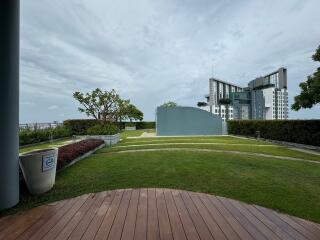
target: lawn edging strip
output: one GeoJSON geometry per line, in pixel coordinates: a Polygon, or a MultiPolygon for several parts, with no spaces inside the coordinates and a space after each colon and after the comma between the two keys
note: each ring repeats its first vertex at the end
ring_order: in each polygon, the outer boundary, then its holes
{"type": "MultiPolygon", "coordinates": [[[[140,144],[135,144],[127,145],[115,146],[112,148],[120,148],[131,147],[150,146],[154,146],[173,145],[215,145],[230,146],[228,145],[235,146],[246,146],[265,147],[280,147],[280,146],[268,144],[244,144],[238,143],[240,144],[232,143],[206,143],[192,142],[188,142],[180,143],[172,142],[170,143],[158,143],[140,144]]],[[[136,143],[138,143],[137,141],[136,143]]]]}
{"type": "MultiPolygon", "coordinates": [[[[164,151],[175,151],[204,152],[214,152],[219,153],[236,154],[252,156],[257,156],[261,157],[274,158],[284,160],[296,161],[303,162],[311,163],[320,164],[320,162],[318,161],[302,159],[303,158],[296,158],[284,156],[271,155],[267,154],[257,153],[245,152],[235,151],[221,150],[207,149],[187,148],[161,148],[157,149],[143,149],[129,150],[125,150],[113,152],[111,152],[112,154],[123,153],[147,152],[164,151]]],[[[105,154],[103,153],[98,153],[101,154],[105,154]]],[[[110,154],[110,151],[109,153],[106,154],[110,154]]]]}

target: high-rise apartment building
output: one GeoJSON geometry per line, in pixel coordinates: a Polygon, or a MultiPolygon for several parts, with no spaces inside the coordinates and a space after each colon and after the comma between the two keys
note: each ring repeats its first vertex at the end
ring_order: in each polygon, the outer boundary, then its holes
{"type": "Polygon", "coordinates": [[[218,79],[213,78],[209,79],[209,95],[206,95],[207,101],[207,106],[201,107],[204,109],[222,117],[223,120],[242,119],[288,119],[288,104],[287,81],[287,71],[284,67],[265,76],[256,78],[248,83],[248,87],[242,88],[234,84],[228,83],[218,79]]]}
{"type": "Polygon", "coordinates": [[[220,103],[226,100],[229,100],[230,96],[231,93],[236,92],[241,92],[242,88],[239,86],[214,78],[210,78],[209,81],[209,94],[205,96],[207,100],[207,106],[200,107],[203,109],[213,113],[220,116],[223,120],[229,119],[233,119],[233,107],[229,104],[222,104],[220,103]]]}

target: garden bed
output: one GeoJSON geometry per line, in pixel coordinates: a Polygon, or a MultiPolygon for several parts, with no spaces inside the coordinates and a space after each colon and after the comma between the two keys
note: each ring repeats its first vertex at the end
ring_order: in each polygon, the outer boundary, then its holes
{"type": "Polygon", "coordinates": [[[59,148],[57,164],[57,171],[61,170],[63,168],[79,157],[95,149],[104,144],[104,140],[92,139],[87,139],[78,142],[63,146],[59,148]]]}

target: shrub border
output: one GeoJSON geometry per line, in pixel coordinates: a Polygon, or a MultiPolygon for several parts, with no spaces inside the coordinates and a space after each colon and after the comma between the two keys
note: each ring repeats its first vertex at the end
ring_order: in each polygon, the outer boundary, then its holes
{"type": "Polygon", "coordinates": [[[98,150],[106,146],[106,144],[104,143],[94,149],[76,158],[66,165],[62,167],[62,168],[56,171],[56,174],[60,173],[67,168],[71,167],[71,166],[87,157],[88,157],[94,153],[98,150]]]}
{"type": "Polygon", "coordinates": [[[255,137],[257,131],[261,132],[260,133],[260,137],[265,139],[276,140],[274,141],[293,143],[312,146],[320,146],[320,120],[229,120],[228,123],[228,133],[231,135],[235,135],[255,137]]]}

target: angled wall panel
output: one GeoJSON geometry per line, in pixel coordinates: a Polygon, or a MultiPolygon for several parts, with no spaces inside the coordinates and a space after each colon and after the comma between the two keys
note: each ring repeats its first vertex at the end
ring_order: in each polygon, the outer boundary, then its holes
{"type": "Polygon", "coordinates": [[[222,135],[222,120],[220,117],[201,109],[192,107],[157,107],[157,114],[156,127],[158,136],[171,136],[194,135],[222,135]]]}

